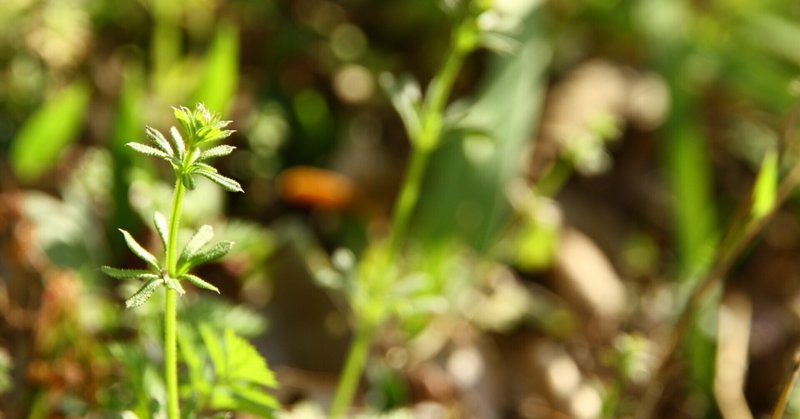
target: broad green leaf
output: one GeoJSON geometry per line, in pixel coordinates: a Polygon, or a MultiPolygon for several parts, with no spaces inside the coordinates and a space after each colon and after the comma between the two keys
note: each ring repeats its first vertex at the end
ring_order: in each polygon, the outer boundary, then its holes
{"type": "Polygon", "coordinates": [[[231,329],[226,329],[224,338],[225,342],[225,350],[227,358],[230,362],[227,374],[228,379],[232,381],[240,381],[253,383],[275,388],[277,383],[273,374],[269,369],[265,360],[251,344],[246,340],[238,336],[231,329]]]}
{"type": "Polygon", "coordinates": [[[151,127],[146,127],[146,133],[163,151],[174,158],[175,154],[171,146],[161,132],[151,127]]]}
{"type": "Polygon", "coordinates": [[[179,258],[179,264],[181,264],[185,261],[193,256],[212,239],[214,235],[213,228],[209,225],[203,225],[198,230],[190,239],[185,246],[179,258]]]}
{"type": "Polygon", "coordinates": [[[182,136],[178,130],[173,126],[170,130],[171,135],[174,141],[176,146],[178,159],[183,162],[185,156],[186,146],[182,136]]]}
{"type": "Polygon", "coordinates": [[[152,295],[156,290],[159,287],[163,284],[164,280],[160,277],[153,279],[146,282],[135,294],[125,301],[126,308],[134,308],[139,306],[145,303],[152,295]]]}
{"type": "Polygon", "coordinates": [[[20,128],[10,147],[9,156],[11,166],[17,176],[23,181],[31,181],[35,179],[54,165],[63,149],[74,140],[82,125],[86,107],[89,100],[89,89],[83,82],[76,82],[63,89],[60,93],[50,99],[27,120],[20,128]]]}
{"type": "Polygon", "coordinates": [[[103,266],[99,268],[105,274],[116,279],[132,279],[149,280],[159,278],[159,276],[151,272],[146,270],[130,269],[123,269],[106,266],[103,266]]]}
{"type": "Polygon", "coordinates": [[[182,279],[186,279],[197,287],[213,291],[219,294],[220,292],[218,288],[197,276],[190,274],[185,274],[180,277],[182,279]]]}
{"type": "Polygon", "coordinates": [[[167,247],[169,234],[169,230],[168,225],[166,219],[164,215],[157,211],[154,213],[153,222],[156,230],[160,238],[165,250],[167,247]]]}
{"type": "Polygon", "coordinates": [[[130,250],[140,258],[146,262],[155,269],[161,271],[160,267],[156,258],[139,244],[135,240],[128,232],[122,229],[118,229],[123,235],[126,243],[130,250]]]}
{"type": "Polygon", "coordinates": [[[145,155],[157,157],[162,158],[169,161],[171,158],[169,155],[162,151],[153,147],[149,146],[140,143],[132,142],[125,144],[136,151],[145,155]]]}
{"type": "Polygon", "coordinates": [[[228,145],[218,145],[202,152],[197,159],[200,161],[212,158],[224,156],[228,155],[234,151],[235,147],[228,145]]]}
{"type": "Polygon", "coordinates": [[[775,205],[778,181],[778,157],[775,148],[770,148],[765,155],[758,173],[753,189],[753,202],[751,212],[751,216],[756,219],[759,219],[771,212],[775,205]]]}
{"type": "Polygon", "coordinates": [[[190,268],[211,262],[220,258],[227,254],[233,246],[233,242],[227,241],[223,241],[204,251],[198,253],[184,261],[180,265],[180,272],[185,273],[190,268]]]}
{"type": "Polygon", "coordinates": [[[236,26],[225,24],[219,27],[205,60],[203,72],[194,96],[196,102],[204,102],[208,109],[225,110],[236,90],[238,82],[239,41],[236,26]]]}
{"type": "Polygon", "coordinates": [[[226,377],[226,357],[218,335],[212,329],[208,324],[203,323],[199,325],[199,329],[202,339],[210,358],[218,381],[223,381],[219,379],[226,377]]]}
{"type": "Polygon", "coordinates": [[[204,176],[220,186],[224,189],[230,192],[244,192],[240,184],[236,181],[220,174],[202,170],[195,173],[204,176]]]}

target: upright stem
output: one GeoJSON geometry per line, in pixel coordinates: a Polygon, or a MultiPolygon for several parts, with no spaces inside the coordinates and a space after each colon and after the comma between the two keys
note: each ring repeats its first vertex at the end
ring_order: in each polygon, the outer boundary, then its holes
{"type": "MultiPolygon", "coordinates": [[[[168,419],[180,419],[180,410],[178,390],[177,359],[177,340],[176,325],[177,319],[176,298],[176,291],[171,288],[166,288],[165,319],[165,338],[164,342],[165,360],[165,378],[167,389],[168,419]]],[[[178,176],[175,186],[170,216],[168,238],[166,253],[166,262],[168,274],[172,278],[176,277],[177,263],[176,246],[182,202],[185,190],[180,178],[178,176]]]]}
{"type": "Polygon", "coordinates": [[[343,372],[337,386],[338,390],[335,395],[330,412],[331,419],[337,419],[343,416],[349,405],[353,397],[365,364],[367,360],[372,339],[372,332],[370,327],[359,327],[350,348],[343,372]]]}
{"type": "MultiPolygon", "coordinates": [[[[456,78],[466,56],[474,47],[474,43],[469,41],[474,34],[474,20],[468,19],[453,32],[453,44],[438,75],[432,80],[420,115],[421,127],[417,135],[411,139],[412,153],[403,182],[393,210],[391,231],[388,239],[389,247],[380,250],[375,275],[385,275],[391,263],[399,253],[407,235],[410,219],[417,204],[422,182],[431,152],[438,146],[441,138],[444,109],[456,78]]],[[[350,346],[344,369],[336,390],[330,412],[330,417],[334,419],[341,417],[351,403],[361,375],[366,364],[375,329],[380,321],[380,317],[376,319],[356,319],[357,324],[354,339],[350,346]]],[[[377,278],[369,277],[365,281],[372,281],[377,278]]]]}

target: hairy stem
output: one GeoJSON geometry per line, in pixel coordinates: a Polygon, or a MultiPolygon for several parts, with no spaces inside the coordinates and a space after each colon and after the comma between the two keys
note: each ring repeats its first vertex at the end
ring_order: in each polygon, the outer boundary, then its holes
{"type": "MultiPolygon", "coordinates": [[[[168,419],[180,419],[180,410],[178,390],[177,359],[177,337],[176,328],[177,316],[176,301],[177,297],[175,289],[166,288],[165,318],[164,322],[165,326],[164,350],[165,354],[165,377],[167,392],[168,419]]],[[[177,176],[174,192],[170,216],[168,238],[166,253],[166,263],[169,277],[176,278],[177,263],[176,244],[182,203],[185,190],[181,179],[177,176]]]]}

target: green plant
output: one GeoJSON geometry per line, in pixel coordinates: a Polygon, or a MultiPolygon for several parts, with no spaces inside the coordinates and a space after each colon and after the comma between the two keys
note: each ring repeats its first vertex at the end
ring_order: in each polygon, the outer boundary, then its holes
{"type": "MultiPolygon", "coordinates": [[[[387,319],[396,314],[400,300],[410,298],[398,283],[404,264],[399,261],[408,236],[410,221],[419,201],[423,181],[431,155],[440,145],[445,132],[454,128],[452,121],[448,119],[454,112],[447,105],[453,86],[467,56],[481,45],[497,49],[511,48],[512,41],[501,34],[480,27],[479,20],[484,13],[495,13],[488,1],[453,2],[449,11],[459,23],[452,29],[450,45],[441,68],[429,84],[424,98],[418,85],[409,78],[396,78],[388,74],[382,76],[381,81],[402,121],[411,146],[411,156],[393,209],[389,234],[384,240],[371,244],[356,269],[351,269],[350,263],[341,263],[343,253],[334,254],[333,263],[344,277],[356,277],[345,286],[353,312],[351,321],[354,335],[330,410],[330,417],[341,417],[351,403],[358,383],[369,357],[369,350],[377,332],[387,319]]],[[[409,283],[404,288],[414,288],[409,283]]]]}
{"type": "MultiPolygon", "coordinates": [[[[126,144],[139,153],[167,160],[170,164],[176,177],[169,219],[159,212],[154,212],[153,223],[164,248],[164,258],[160,260],[138,243],[129,232],[120,229],[128,248],[148,265],[148,269],[121,269],[103,266],[101,272],[118,279],[132,279],[142,281],[142,287],[125,302],[126,309],[142,305],[158,290],[163,288],[166,294],[164,320],[164,373],[167,391],[167,410],[169,418],[180,418],[177,366],[177,296],[185,294],[182,282],[186,281],[204,289],[220,292],[214,285],[191,273],[192,268],[217,260],[229,252],[233,244],[229,241],[223,241],[207,247],[214,234],[211,225],[202,225],[178,253],[177,245],[182,205],[185,191],[194,189],[196,175],[206,177],[229,192],[243,192],[241,186],[235,181],[222,175],[212,166],[205,162],[212,158],[228,155],[235,150],[233,146],[212,144],[231,135],[234,131],[225,129],[230,122],[221,120],[220,115],[209,112],[201,103],[193,111],[185,107],[174,108],[174,114],[181,126],[183,134],[175,127],[170,128],[171,142],[158,130],[147,127],[146,133],[156,146],[133,142],[126,144]]],[[[232,336],[229,340],[241,346],[238,338],[232,336]]]]}

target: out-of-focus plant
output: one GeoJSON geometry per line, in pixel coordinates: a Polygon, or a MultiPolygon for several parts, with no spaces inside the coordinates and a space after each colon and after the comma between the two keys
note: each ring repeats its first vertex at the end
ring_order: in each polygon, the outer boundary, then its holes
{"type": "MultiPolygon", "coordinates": [[[[170,128],[171,142],[155,128],[147,128],[147,134],[155,146],[134,142],[128,143],[129,147],[143,154],[164,159],[170,163],[176,178],[169,218],[156,211],[152,221],[164,247],[164,260],[160,261],[135,240],[126,230],[120,230],[129,249],[148,265],[148,269],[121,269],[104,266],[100,269],[108,275],[118,279],[133,279],[145,282],[140,289],[124,303],[127,309],[142,305],[162,286],[166,292],[164,320],[165,379],[167,391],[167,411],[170,418],[180,418],[177,365],[177,296],[185,294],[181,281],[187,281],[200,288],[220,292],[215,286],[190,272],[193,268],[219,259],[230,251],[234,242],[226,241],[207,247],[214,234],[211,226],[203,224],[188,241],[181,252],[177,253],[177,240],[185,190],[195,189],[195,179],[197,175],[203,176],[230,192],[244,192],[236,181],[222,175],[212,166],[205,162],[211,158],[224,156],[233,152],[234,146],[212,144],[231,135],[234,131],[225,129],[231,121],[222,121],[220,115],[209,112],[201,103],[193,110],[184,107],[176,108],[174,114],[182,128],[183,134],[175,127],[170,128]]],[[[253,385],[275,386],[274,379],[262,359],[255,360],[256,352],[248,343],[229,331],[222,345],[204,334],[204,342],[209,350],[218,377],[232,383],[229,399],[212,405],[222,408],[236,408],[241,404],[252,401],[253,385]],[[252,369],[253,375],[242,378],[241,367],[252,369]],[[237,367],[229,365],[229,360],[243,360],[237,367]]],[[[260,396],[260,403],[269,406],[274,404],[270,396],[260,396]]],[[[187,357],[187,361],[194,361],[198,358],[187,357]]],[[[190,362],[193,368],[196,362],[190,362]]]]}
{"type": "MultiPolygon", "coordinates": [[[[440,145],[445,132],[455,128],[457,117],[452,117],[460,109],[448,109],[447,105],[453,86],[467,56],[479,47],[505,51],[513,50],[516,44],[499,29],[505,16],[502,10],[493,6],[490,1],[443,2],[445,8],[457,22],[452,31],[450,45],[441,68],[431,81],[424,95],[418,84],[409,77],[397,78],[388,74],[381,75],[381,81],[402,121],[411,146],[411,154],[403,181],[393,210],[388,237],[369,246],[357,266],[351,253],[345,251],[334,253],[332,262],[338,271],[339,281],[350,299],[354,337],[339,381],[330,412],[330,417],[341,417],[351,403],[358,382],[369,356],[369,349],[378,329],[392,316],[410,315],[404,308],[408,307],[407,300],[426,287],[427,276],[423,273],[408,276],[402,284],[398,283],[405,267],[400,258],[408,236],[410,220],[419,200],[422,184],[431,155],[440,145]]],[[[330,283],[338,282],[334,277],[322,279],[330,283]]],[[[436,302],[434,297],[427,302],[436,302]]]]}

